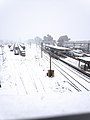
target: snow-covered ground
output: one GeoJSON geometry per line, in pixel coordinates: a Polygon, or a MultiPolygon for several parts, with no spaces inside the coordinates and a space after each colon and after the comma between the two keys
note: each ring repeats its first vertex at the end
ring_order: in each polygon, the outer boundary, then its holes
{"type": "MultiPolygon", "coordinates": [[[[53,68],[55,71],[55,77],[51,78],[47,77],[47,72],[49,69],[49,62],[44,59],[44,58],[45,57],[41,58],[41,53],[40,48],[36,48],[36,44],[35,46],[32,46],[32,48],[26,47],[26,57],[18,56],[19,55],[14,55],[14,53],[9,50],[8,46],[6,46],[4,50],[5,52],[4,56],[2,57],[5,59],[3,63],[2,61],[2,68],[1,72],[2,78],[1,82],[2,85],[1,90],[1,94],[10,95],[16,95],[33,94],[33,92],[37,94],[44,94],[46,93],[58,91],[62,93],[63,92],[69,92],[68,85],[67,83],[66,86],[64,82],[62,82],[66,79],[52,66],[52,70],[53,68]],[[58,80],[60,84],[60,85],[58,89],[57,90],[58,80]]],[[[69,87],[70,89],[70,86],[69,87]]]]}
{"type": "MultiPolygon", "coordinates": [[[[90,92],[80,92],[80,93],[73,89],[67,82],[65,84],[65,77],[61,74],[57,70],[53,65],[52,68],[54,71],[54,77],[51,77],[53,78],[47,76],[47,72],[49,69],[49,63],[44,57],[44,52],[43,55],[42,59],[41,57],[41,52],[39,46],[33,45],[32,46],[26,45],[26,57],[23,57],[18,55],[14,55],[7,46],[4,47],[4,56],[0,55],[0,79],[1,83],[0,94],[0,119],[4,119],[33,118],[42,117],[55,116],[60,115],[60,116],[69,114],[84,113],[90,112],[90,98],[89,96],[90,92]]],[[[71,61],[75,64],[76,61],[71,61]]]]}

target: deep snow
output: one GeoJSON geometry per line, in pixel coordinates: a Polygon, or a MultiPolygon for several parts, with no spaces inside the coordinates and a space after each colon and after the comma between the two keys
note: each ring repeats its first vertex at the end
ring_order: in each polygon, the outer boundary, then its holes
{"type": "MultiPolygon", "coordinates": [[[[84,92],[80,93],[75,91],[68,83],[64,83],[65,79],[52,65],[52,69],[54,69],[55,73],[54,77],[50,79],[47,75],[47,71],[49,68],[49,64],[44,58],[44,52],[43,54],[43,58],[41,58],[41,52],[39,46],[33,45],[32,46],[26,45],[26,57],[18,56],[19,55],[14,55],[14,53],[9,50],[8,46],[4,46],[4,56],[0,55],[0,78],[2,87],[0,89],[0,119],[9,119],[28,118],[33,118],[42,117],[55,116],[60,115],[60,116],[69,114],[86,113],[90,112],[90,92],[84,92]],[[69,90],[72,89],[73,93],[69,90]],[[57,84],[59,83],[60,85],[57,84]]],[[[77,61],[73,61],[74,64],[77,61]]]]}

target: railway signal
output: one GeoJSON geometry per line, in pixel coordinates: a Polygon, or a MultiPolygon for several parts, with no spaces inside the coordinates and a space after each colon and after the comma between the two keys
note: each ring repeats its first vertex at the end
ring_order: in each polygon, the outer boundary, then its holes
{"type": "Polygon", "coordinates": [[[48,71],[47,76],[50,77],[54,77],[54,70],[51,69],[51,52],[49,53],[50,57],[50,69],[48,71]]]}

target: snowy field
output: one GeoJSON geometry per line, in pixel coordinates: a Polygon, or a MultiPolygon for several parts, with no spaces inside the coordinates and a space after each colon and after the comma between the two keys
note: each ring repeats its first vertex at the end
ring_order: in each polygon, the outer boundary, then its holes
{"type": "MultiPolygon", "coordinates": [[[[34,45],[30,45],[32,46],[26,45],[26,55],[27,56],[23,57],[19,55],[14,55],[14,53],[10,51],[10,50],[6,44],[4,47],[3,53],[4,52],[3,56],[1,55],[2,51],[0,48],[0,80],[1,84],[0,93],[0,119],[17,119],[32,118],[54,116],[60,116],[74,114],[85,113],[89,113],[90,111],[90,93],[89,91],[77,92],[71,85],[64,81],[66,81],[65,77],[52,65],[52,69],[54,70],[54,77],[50,78],[47,76],[47,72],[49,69],[49,62],[44,58],[45,53],[43,53],[43,57],[41,59],[41,51],[39,47],[39,46],[34,45]]],[[[73,63],[78,65],[77,61],[72,61],[73,63]]],[[[70,61],[70,59],[67,60],[70,61]]]]}

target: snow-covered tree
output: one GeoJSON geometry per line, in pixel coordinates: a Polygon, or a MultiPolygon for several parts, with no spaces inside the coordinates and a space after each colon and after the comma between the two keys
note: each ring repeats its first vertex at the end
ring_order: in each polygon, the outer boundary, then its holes
{"type": "Polygon", "coordinates": [[[60,36],[58,40],[57,41],[57,45],[59,46],[63,46],[65,42],[67,42],[71,39],[67,37],[69,36],[65,35],[64,36],[60,36]]]}
{"type": "Polygon", "coordinates": [[[39,45],[41,44],[42,40],[41,38],[37,36],[37,37],[34,38],[35,43],[39,45]]]}
{"type": "Polygon", "coordinates": [[[52,36],[48,34],[46,34],[48,35],[43,37],[43,42],[46,44],[54,44],[55,41],[54,41],[52,36]]]}

